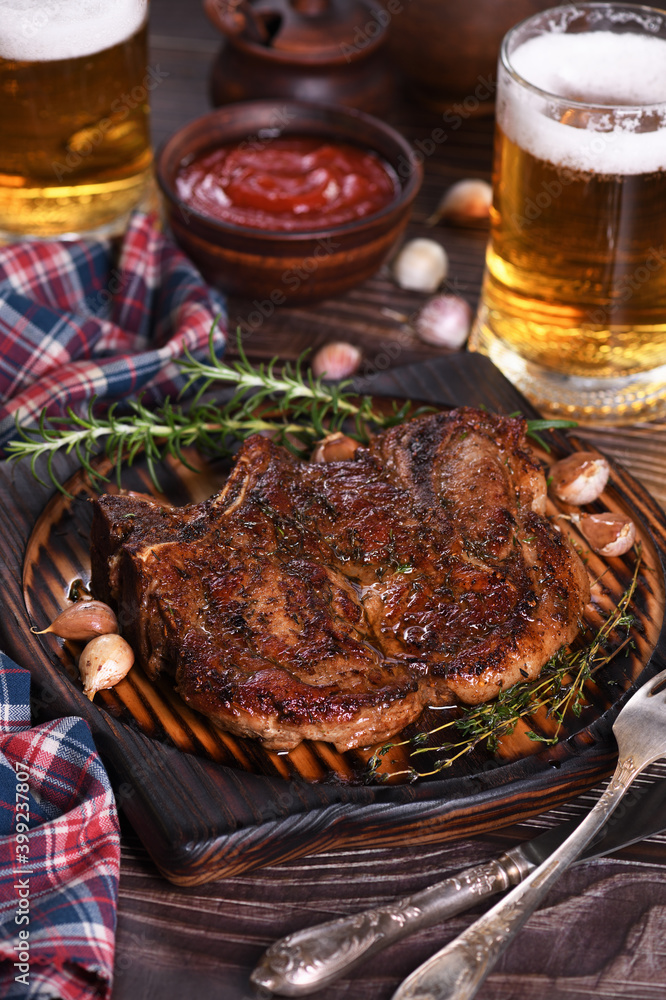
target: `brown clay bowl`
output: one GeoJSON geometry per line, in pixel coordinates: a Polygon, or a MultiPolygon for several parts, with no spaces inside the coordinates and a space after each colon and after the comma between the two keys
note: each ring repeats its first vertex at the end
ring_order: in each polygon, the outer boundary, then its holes
{"type": "Polygon", "coordinates": [[[176,241],[197,266],[208,282],[233,295],[270,301],[274,305],[319,300],[339,295],[375,274],[401,235],[422,179],[422,172],[405,137],[379,120],[355,109],[297,102],[263,100],[227,105],[191,122],[173,135],[159,151],[156,166],[157,180],[163,196],[166,219],[176,241]],[[177,196],[174,180],[181,164],[189,158],[224,143],[255,139],[270,139],[278,135],[314,136],[355,144],[376,153],[395,170],[399,183],[395,197],[384,209],[360,219],[340,225],[295,232],[271,231],[226,223],[193,210],[177,196]]]}

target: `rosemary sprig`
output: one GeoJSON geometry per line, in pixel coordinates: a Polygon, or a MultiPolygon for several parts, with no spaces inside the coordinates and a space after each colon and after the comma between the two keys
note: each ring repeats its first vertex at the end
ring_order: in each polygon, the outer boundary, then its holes
{"type": "Polygon", "coordinates": [[[528,738],[551,745],[558,742],[567,713],[579,716],[585,704],[585,683],[601,668],[610,662],[632,639],[629,634],[610,651],[607,647],[610,637],[620,629],[630,630],[635,620],[629,609],[637,585],[642,553],[637,549],[636,563],[630,583],[615,607],[588,643],[582,648],[574,650],[564,648],[551,658],[536,681],[519,683],[502,692],[492,701],[467,709],[460,715],[428,731],[399,742],[385,744],[374,753],[369,762],[369,778],[375,778],[383,756],[396,746],[411,746],[411,755],[444,753],[427,772],[412,766],[399,772],[392,773],[391,777],[406,776],[412,780],[436,774],[449,767],[483,743],[490,752],[496,749],[502,738],[513,733],[520,720],[528,719],[545,710],[548,717],[555,720],[556,726],[552,736],[544,737],[532,731],[525,732],[528,738]],[[430,742],[431,738],[448,730],[453,739],[434,746],[430,742]]]}
{"type": "MultiPolygon", "coordinates": [[[[64,415],[48,417],[43,410],[37,427],[24,427],[17,421],[17,438],[8,444],[5,452],[10,460],[29,459],[33,475],[40,481],[36,464],[44,458],[49,481],[65,494],[53,466],[57,455],[74,453],[94,484],[108,480],[93,465],[93,458],[102,452],[112,461],[118,482],[124,466],[131,465],[139,453],[144,454],[153,484],[158,488],[157,465],[169,455],[188,465],[183,451],[192,447],[209,456],[229,455],[233,444],[256,432],[266,432],[295,453],[305,456],[314,442],[345,425],[345,432],[365,443],[372,432],[401,423],[411,411],[409,402],[386,413],[375,409],[371,396],[358,396],[350,379],[335,384],[316,377],[305,366],[305,354],[293,364],[287,362],[278,370],[278,358],[257,366],[250,364],[238,336],[238,359],[230,363],[220,360],[214,352],[214,325],[209,336],[208,359],[201,361],[188,354],[178,363],[186,378],[183,393],[195,386],[197,391],[187,407],[167,401],[151,410],[140,399],[112,405],[104,416],[94,414],[96,400],[92,399],[85,416],[68,409],[64,415]],[[229,399],[223,404],[203,400],[208,392],[219,385],[234,387],[229,399]]],[[[548,427],[571,426],[570,421],[527,421],[529,434],[548,427]]]]}
{"type": "Polygon", "coordinates": [[[278,374],[277,359],[253,368],[238,341],[239,359],[231,363],[221,362],[215,355],[211,330],[208,361],[200,361],[188,354],[180,366],[187,376],[184,392],[197,383],[197,393],[186,408],[168,400],[151,410],[139,400],[126,402],[123,410],[115,403],[104,416],[95,416],[93,399],[84,417],[69,408],[64,416],[48,417],[43,410],[37,428],[17,426],[18,438],[6,445],[8,459],[29,458],[33,475],[39,479],[36,462],[45,457],[47,477],[62,492],[66,492],[58,479],[53,465],[57,453],[74,454],[93,481],[106,480],[92,465],[93,458],[102,451],[112,460],[118,479],[124,466],[131,465],[139,453],[144,453],[153,483],[159,488],[156,465],[169,455],[187,463],[183,450],[193,446],[204,454],[215,456],[229,454],[233,443],[259,432],[267,432],[295,453],[306,453],[313,442],[347,423],[346,432],[366,442],[372,430],[391,426],[404,420],[410,406],[395,407],[387,414],[375,410],[370,396],[356,397],[349,380],[333,384],[304,371],[303,356],[293,365],[287,362],[278,374]],[[235,386],[232,397],[223,404],[201,400],[214,383],[235,386]]]}
{"type": "Polygon", "coordinates": [[[402,412],[398,419],[386,417],[374,411],[371,397],[365,396],[358,398],[351,388],[352,383],[349,379],[336,383],[327,382],[321,377],[315,378],[310,370],[303,370],[307,351],[293,364],[285,362],[277,374],[275,369],[280,363],[278,357],[254,367],[245,354],[240,336],[237,341],[238,360],[230,364],[219,359],[213,351],[212,332],[208,362],[199,361],[186,352],[186,356],[179,366],[188,378],[182,392],[187,392],[194,384],[198,385],[193,406],[216,384],[236,384],[235,393],[225,408],[232,412],[239,411],[248,417],[265,402],[277,403],[281,413],[288,413],[295,422],[301,420],[321,438],[330,430],[337,430],[344,421],[352,419],[360,437],[367,437],[367,424],[383,426],[397,422],[405,416],[402,412]]]}
{"type": "Polygon", "coordinates": [[[530,419],[527,422],[527,435],[537,442],[541,446],[545,452],[549,454],[551,450],[550,447],[539,432],[543,430],[568,429],[573,428],[578,426],[577,421],[568,419],[548,418],[530,419]]]}
{"type": "Polygon", "coordinates": [[[226,414],[225,409],[210,405],[200,405],[185,411],[167,401],[158,409],[150,410],[139,401],[129,402],[127,414],[119,415],[116,406],[112,406],[104,418],[94,417],[92,400],[85,417],[68,410],[66,417],[49,418],[42,414],[38,428],[18,428],[22,438],[7,445],[9,459],[29,458],[33,475],[41,482],[36,466],[37,461],[45,455],[49,480],[62,492],[66,492],[57,477],[52,465],[58,452],[74,453],[93,482],[109,480],[92,463],[101,441],[105,453],[113,459],[118,482],[124,465],[131,465],[139,453],[145,456],[152,481],[159,488],[156,465],[169,454],[191,468],[183,449],[193,446],[212,454],[228,453],[232,440],[241,439],[252,433],[268,431],[282,437],[303,432],[302,424],[265,419],[258,415],[246,417],[241,413],[236,417],[226,414]]]}

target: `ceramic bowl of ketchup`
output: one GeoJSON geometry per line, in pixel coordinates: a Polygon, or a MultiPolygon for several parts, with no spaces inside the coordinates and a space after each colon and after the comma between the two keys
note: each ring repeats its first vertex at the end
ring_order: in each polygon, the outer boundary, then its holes
{"type": "Polygon", "coordinates": [[[422,179],[422,170],[405,137],[378,119],[353,109],[300,102],[258,100],[224,106],[184,126],[165,143],[157,157],[156,170],[168,223],[175,239],[209,283],[233,295],[266,301],[272,306],[332,298],[363,282],[377,271],[401,235],[422,179]]]}

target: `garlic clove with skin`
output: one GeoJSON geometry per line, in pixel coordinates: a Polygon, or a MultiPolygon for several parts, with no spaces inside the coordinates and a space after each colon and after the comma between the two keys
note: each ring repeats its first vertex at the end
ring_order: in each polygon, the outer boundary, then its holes
{"type": "Polygon", "coordinates": [[[96,692],[113,687],[125,677],[134,663],[134,652],[125,639],[115,633],[95,637],[85,647],[79,659],[79,671],[83,686],[84,694],[92,701],[96,692]]]}
{"type": "Polygon", "coordinates": [[[85,641],[102,634],[117,633],[118,629],[118,622],[115,614],[109,606],[101,601],[92,600],[76,602],[59,614],[47,628],[40,631],[32,629],[33,633],[39,635],[47,633],[51,633],[63,639],[85,641]]]}
{"type": "Polygon", "coordinates": [[[361,352],[356,346],[346,342],[330,342],[319,349],[315,354],[311,363],[311,369],[314,376],[336,381],[347,378],[355,373],[360,366],[362,356],[361,352]]]}
{"type": "Polygon", "coordinates": [[[451,349],[458,349],[463,346],[469,335],[472,318],[472,310],[468,303],[460,297],[452,294],[436,295],[428,301],[419,312],[414,322],[414,328],[418,337],[426,343],[451,349]]]}
{"type": "Polygon", "coordinates": [[[571,520],[578,526],[580,531],[595,552],[600,555],[611,558],[623,555],[631,549],[636,539],[636,526],[632,519],[623,514],[608,512],[585,515],[574,515],[571,520]]]}
{"type": "Polygon", "coordinates": [[[476,177],[456,182],[444,193],[435,212],[427,221],[431,226],[443,219],[451,221],[459,225],[465,225],[476,226],[488,220],[492,203],[492,189],[489,183],[476,177]]]}
{"type": "Polygon", "coordinates": [[[349,460],[353,458],[359,446],[359,442],[339,431],[328,435],[316,444],[311,456],[311,462],[319,464],[349,460]]]}
{"type": "Polygon", "coordinates": [[[416,238],[406,243],[399,252],[392,264],[393,275],[398,285],[403,289],[426,292],[435,292],[448,273],[448,257],[443,247],[436,241],[425,238],[416,238]]]}
{"type": "Polygon", "coordinates": [[[549,484],[552,491],[560,500],[573,505],[580,505],[590,503],[597,499],[606,487],[610,472],[610,468],[607,460],[591,452],[576,452],[551,465],[549,472],[549,484]]]}

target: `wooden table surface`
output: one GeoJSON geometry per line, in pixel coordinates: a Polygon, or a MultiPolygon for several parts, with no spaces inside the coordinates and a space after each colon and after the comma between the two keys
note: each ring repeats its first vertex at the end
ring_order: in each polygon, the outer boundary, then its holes
{"type": "MultiPolygon", "coordinates": [[[[213,1000],[248,1000],[256,996],[248,981],[249,972],[267,945],[287,932],[373,905],[424,887],[453,870],[490,857],[556,819],[582,815],[599,793],[598,788],[573,803],[519,826],[460,842],[392,850],[379,849],[314,856],[191,889],[177,888],[162,879],[130,827],[124,825],[118,923],[116,974],[113,1000],[213,1000]]],[[[658,836],[609,858],[579,865],[565,875],[480,990],[480,1000],[530,1000],[538,995],[554,1000],[596,997],[605,1000],[666,1000],[666,836],[658,836]]],[[[422,301],[418,295],[398,290],[385,272],[336,301],[295,309],[284,308],[245,335],[246,351],[253,360],[279,355],[288,359],[332,339],[347,339],[362,347],[366,372],[442,354],[404,333],[399,314],[411,315],[422,301]]],[[[151,63],[167,74],[152,95],[154,140],[157,146],[179,125],[208,110],[207,77],[220,40],[203,14],[199,0],[152,0],[151,63]]],[[[490,177],[492,118],[471,113],[425,163],[425,183],[414,209],[410,235],[428,235],[425,223],[447,185],[466,176],[490,177]]],[[[317,994],[323,1000],[386,1000],[407,974],[472,920],[468,913],[399,944],[368,963],[351,976],[317,994]]],[[[648,425],[585,432],[592,442],[628,468],[662,504],[666,502],[666,425],[648,425]]],[[[480,284],[486,233],[482,230],[438,227],[436,233],[451,257],[448,285],[475,306],[480,284]]],[[[440,114],[401,103],[389,119],[415,142],[440,124],[440,114]]],[[[229,302],[230,323],[249,329],[252,303],[229,302]]],[[[655,765],[651,773],[666,776],[666,767],[655,765]]]]}

